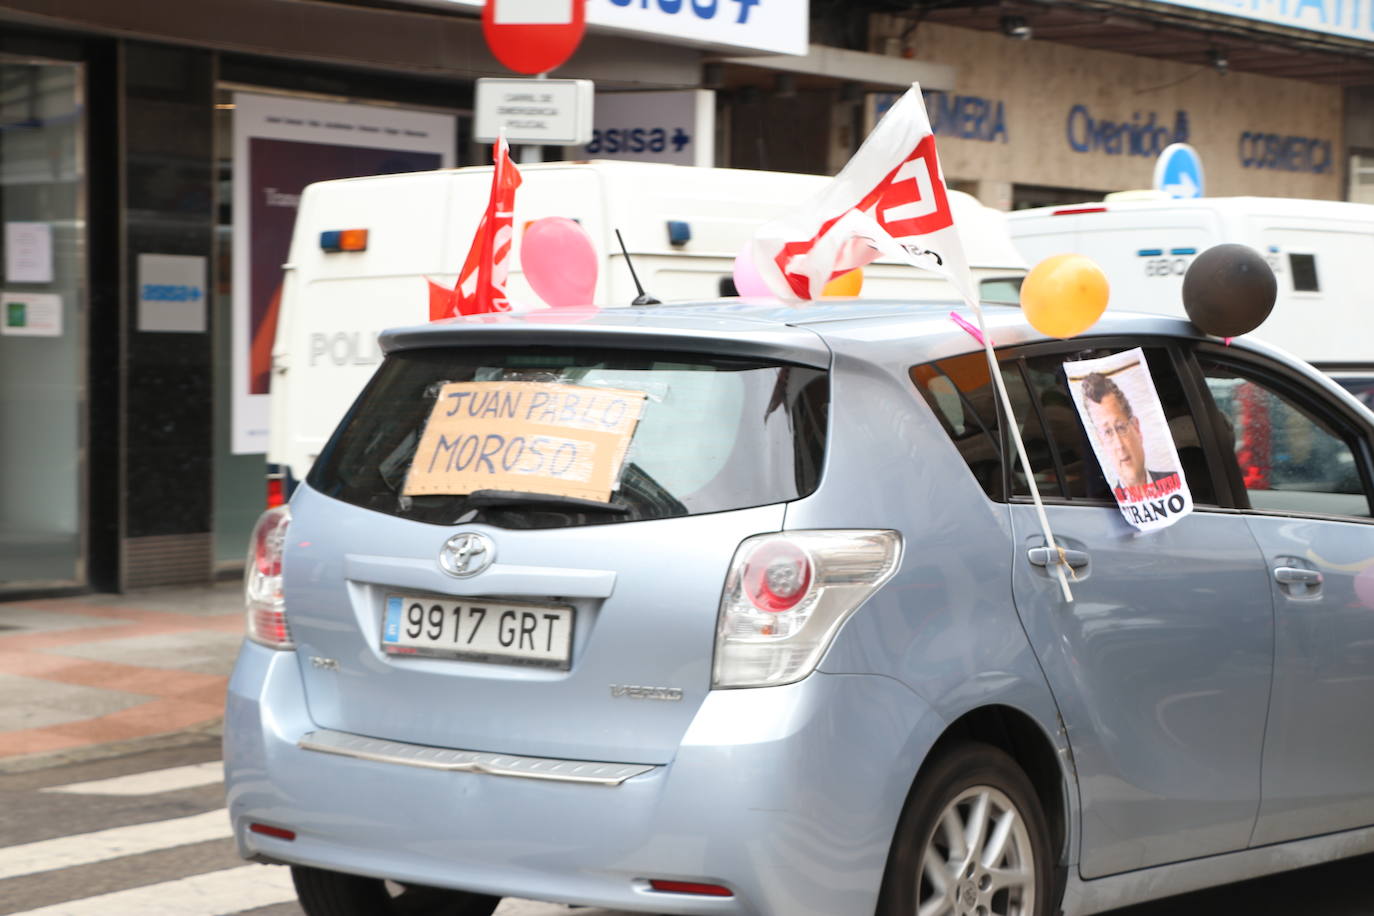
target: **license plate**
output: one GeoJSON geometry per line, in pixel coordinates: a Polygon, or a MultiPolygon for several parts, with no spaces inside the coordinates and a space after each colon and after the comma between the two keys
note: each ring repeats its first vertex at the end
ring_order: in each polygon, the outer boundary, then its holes
{"type": "Polygon", "coordinates": [[[455,600],[409,595],[387,595],[381,642],[383,651],[388,654],[471,659],[479,661],[534,664],[567,669],[570,662],[574,611],[571,607],[524,604],[501,601],[455,600]]]}

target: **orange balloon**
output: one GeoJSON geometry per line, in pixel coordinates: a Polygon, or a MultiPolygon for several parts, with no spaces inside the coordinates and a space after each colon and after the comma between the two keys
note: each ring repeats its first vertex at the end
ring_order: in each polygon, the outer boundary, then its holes
{"type": "Polygon", "coordinates": [[[863,281],[863,272],[861,268],[856,268],[829,281],[823,288],[822,293],[823,297],[853,297],[859,295],[863,281]]]}
{"type": "Polygon", "coordinates": [[[1070,338],[1090,328],[1102,315],[1108,305],[1109,285],[1105,274],[1095,262],[1085,256],[1076,254],[1060,254],[1043,259],[1024,278],[1020,292],[1021,307],[1029,323],[1043,334],[1058,338],[1070,338]]]}

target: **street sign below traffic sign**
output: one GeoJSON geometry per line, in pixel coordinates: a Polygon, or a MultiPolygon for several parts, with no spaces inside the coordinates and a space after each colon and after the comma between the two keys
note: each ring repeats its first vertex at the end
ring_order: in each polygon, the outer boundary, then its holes
{"type": "Polygon", "coordinates": [[[1187,143],[1172,143],[1160,153],[1155,166],[1153,183],[1155,189],[1164,191],[1174,198],[1195,198],[1204,196],[1204,175],[1199,153],[1187,143]]]}
{"type": "Polygon", "coordinates": [[[563,64],[577,48],[585,31],[585,0],[487,0],[482,11],[483,32],[488,46],[499,62],[511,70],[526,74],[544,73],[563,64]]]}
{"type": "Polygon", "coordinates": [[[503,132],[508,143],[521,144],[577,146],[592,140],[594,85],[590,80],[480,78],[476,81],[474,137],[478,142],[493,142],[503,132]]]}

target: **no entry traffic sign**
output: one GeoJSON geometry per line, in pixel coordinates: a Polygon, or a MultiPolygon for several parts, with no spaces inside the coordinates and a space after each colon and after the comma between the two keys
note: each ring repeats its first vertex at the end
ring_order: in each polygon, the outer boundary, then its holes
{"type": "Polygon", "coordinates": [[[487,0],[482,11],[483,30],[487,44],[498,61],[508,68],[520,73],[535,74],[546,72],[564,63],[576,49],[585,31],[585,0],[487,0]]]}

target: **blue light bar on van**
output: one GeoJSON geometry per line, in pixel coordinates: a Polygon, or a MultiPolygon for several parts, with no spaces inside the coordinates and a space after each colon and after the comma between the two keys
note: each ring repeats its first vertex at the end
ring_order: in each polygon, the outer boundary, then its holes
{"type": "Polygon", "coordinates": [[[1185,247],[1183,248],[1174,248],[1170,249],[1170,255],[1175,256],[1189,256],[1196,255],[1198,249],[1190,247],[1185,247]]]}
{"type": "Polygon", "coordinates": [[[669,220],[667,223],[669,241],[672,246],[679,247],[685,245],[690,241],[692,236],[690,224],[686,221],[674,220],[669,220]]]}
{"type": "Polygon", "coordinates": [[[1137,251],[1137,256],[1144,257],[1158,257],[1163,255],[1163,249],[1142,249],[1137,251]]]}
{"type": "Polygon", "coordinates": [[[348,230],[332,230],[320,232],[320,246],[323,251],[331,253],[346,251],[357,252],[366,250],[368,243],[368,229],[350,229],[348,230]]]}

